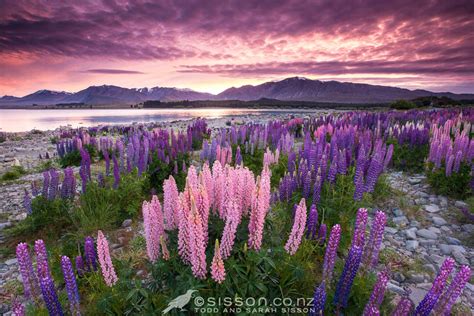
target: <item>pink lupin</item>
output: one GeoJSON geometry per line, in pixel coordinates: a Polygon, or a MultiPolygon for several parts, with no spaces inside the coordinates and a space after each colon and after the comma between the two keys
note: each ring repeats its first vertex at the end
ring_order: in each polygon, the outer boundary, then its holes
{"type": "Polygon", "coordinates": [[[214,256],[211,265],[211,275],[213,279],[214,280],[218,283],[221,284],[225,279],[226,273],[223,259],[222,259],[219,245],[219,241],[216,239],[215,245],[214,256]]]}
{"type": "Polygon", "coordinates": [[[306,225],[306,205],[305,200],[306,199],[302,198],[299,204],[296,208],[293,226],[288,240],[285,246],[285,249],[290,255],[294,255],[298,249],[302,239],[306,225]]]}
{"type": "Polygon", "coordinates": [[[179,220],[178,204],[176,203],[178,200],[179,194],[176,183],[175,179],[170,175],[169,179],[165,180],[163,184],[163,199],[164,221],[165,227],[168,231],[177,228],[179,220]]]}
{"type": "Polygon", "coordinates": [[[114,285],[118,280],[110,255],[108,242],[101,230],[99,230],[97,240],[97,248],[98,258],[101,268],[105,283],[110,287],[114,285]]]}

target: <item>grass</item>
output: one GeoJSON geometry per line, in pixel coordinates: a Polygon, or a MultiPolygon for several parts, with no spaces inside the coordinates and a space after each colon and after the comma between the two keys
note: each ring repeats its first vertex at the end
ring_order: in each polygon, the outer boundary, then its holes
{"type": "Polygon", "coordinates": [[[27,173],[25,169],[21,166],[12,166],[7,172],[2,175],[1,180],[4,181],[10,181],[19,179],[19,178],[27,173]]]}

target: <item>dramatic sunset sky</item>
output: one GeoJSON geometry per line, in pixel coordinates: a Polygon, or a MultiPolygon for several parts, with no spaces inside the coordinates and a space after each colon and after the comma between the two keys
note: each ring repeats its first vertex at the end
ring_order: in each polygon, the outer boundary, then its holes
{"type": "Polygon", "coordinates": [[[412,89],[423,88],[435,91],[474,92],[474,1],[440,0],[423,1],[413,0],[303,1],[299,0],[213,1],[160,1],[84,0],[78,1],[46,0],[42,1],[0,0],[0,95],[22,96],[40,89],[62,90],[74,92],[92,85],[110,84],[128,87],[172,86],[216,93],[232,86],[255,84],[297,75],[314,79],[347,81],[399,86],[412,89]]]}

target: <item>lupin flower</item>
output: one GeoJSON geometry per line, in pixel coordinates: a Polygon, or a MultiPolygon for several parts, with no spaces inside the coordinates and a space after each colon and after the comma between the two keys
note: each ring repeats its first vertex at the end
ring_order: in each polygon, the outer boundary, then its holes
{"type": "Polygon", "coordinates": [[[63,272],[66,288],[67,293],[70,307],[71,315],[80,315],[79,294],[75,277],[70,259],[66,256],[61,256],[61,267],[63,272]]]}
{"type": "Polygon", "coordinates": [[[314,239],[316,235],[317,231],[318,219],[318,212],[315,204],[311,204],[310,211],[308,217],[306,234],[306,238],[309,239],[314,239]]]}
{"type": "Polygon", "coordinates": [[[408,297],[403,297],[400,301],[396,306],[395,310],[393,311],[392,316],[406,316],[410,315],[412,309],[412,305],[413,305],[411,301],[408,297]]]}
{"type": "Polygon", "coordinates": [[[75,259],[75,263],[76,269],[78,276],[83,276],[83,275],[85,271],[84,262],[82,256],[78,255],[75,259]]]}
{"type": "Polygon", "coordinates": [[[14,300],[13,304],[12,305],[12,310],[13,316],[24,316],[26,315],[26,311],[25,308],[21,302],[14,300]]]}
{"type": "Polygon", "coordinates": [[[327,232],[327,228],[326,224],[321,224],[318,234],[318,243],[321,245],[323,245],[326,239],[327,232]]]}
{"type": "Polygon", "coordinates": [[[225,280],[226,273],[225,270],[224,262],[222,258],[218,240],[216,239],[215,245],[214,256],[211,265],[211,275],[214,281],[215,281],[220,284],[225,280]]]}
{"type": "Polygon", "coordinates": [[[369,270],[373,268],[377,265],[380,249],[382,242],[383,236],[386,220],[386,214],[381,211],[377,211],[371,227],[369,239],[365,246],[364,253],[364,257],[363,261],[367,269],[369,270]]]}
{"type": "Polygon", "coordinates": [[[249,239],[248,244],[251,249],[258,250],[260,249],[262,243],[264,223],[265,223],[265,218],[269,208],[270,202],[270,177],[268,169],[264,168],[261,175],[257,180],[257,184],[255,190],[253,194],[254,200],[251,204],[251,209],[249,225],[249,239]]]}
{"type": "Polygon", "coordinates": [[[177,202],[179,198],[179,194],[175,180],[171,175],[169,179],[165,180],[163,184],[163,203],[164,221],[165,229],[170,230],[175,229],[178,225],[179,220],[179,216],[178,203],[177,202]]]}
{"type": "Polygon", "coordinates": [[[357,245],[355,246],[363,247],[365,243],[365,232],[368,219],[368,213],[367,209],[363,208],[360,208],[357,213],[356,218],[355,224],[354,233],[351,246],[357,245]]]}
{"type": "Polygon", "coordinates": [[[461,294],[463,289],[468,281],[470,280],[471,274],[471,270],[469,266],[463,265],[452,281],[448,289],[444,292],[440,298],[438,303],[435,309],[437,315],[443,315],[447,316],[451,314],[451,309],[454,304],[458,298],[461,294]]]}
{"type": "Polygon", "coordinates": [[[32,213],[32,204],[31,198],[28,191],[25,188],[24,192],[24,196],[23,205],[25,209],[29,215],[32,213]]]}
{"type": "Polygon", "coordinates": [[[59,316],[63,316],[64,314],[60,303],[57,294],[54,283],[52,278],[50,274],[42,276],[39,276],[39,281],[42,294],[46,307],[50,315],[59,316]]]}
{"type": "Polygon", "coordinates": [[[113,155],[113,167],[114,183],[113,185],[114,189],[117,189],[120,183],[120,168],[117,159],[115,155],[113,155]]]}
{"type": "Polygon", "coordinates": [[[189,221],[190,219],[190,247],[191,255],[190,259],[192,271],[194,276],[201,279],[205,279],[207,271],[206,262],[205,244],[205,240],[204,231],[202,225],[202,221],[199,213],[196,208],[195,203],[193,198],[191,198],[191,211],[189,221]]]}
{"type": "Polygon", "coordinates": [[[36,297],[39,293],[39,286],[37,277],[34,271],[32,261],[28,251],[28,245],[25,243],[18,243],[16,250],[16,255],[21,276],[24,288],[25,298],[32,298],[36,297]]]}
{"type": "Polygon", "coordinates": [[[345,263],[343,271],[338,282],[334,298],[334,304],[339,306],[343,308],[347,307],[347,304],[351,288],[353,284],[354,279],[357,273],[361,261],[362,253],[362,247],[357,245],[353,245],[351,249],[345,263]]]}
{"type": "Polygon", "coordinates": [[[98,257],[105,283],[110,287],[114,285],[118,280],[110,255],[108,242],[100,229],[98,232],[97,245],[97,249],[98,257]]]}
{"type": "Polygon", "coordinates": [[[144,221],[144,229],[146,241],[147,251],[148,256],[151,262],[155,262],[160,256],[160,237],[164,235],[163,218],[161,207],[161,205],[157,197],[158,196],[153,196],[151,202],[144,201],[143,204],[142,209],[144,221]]]}
{"type": "Polygon", "coordinates": [[[97,269],[97,256],[95,244],[93,237],[89,236],[88,235],[85,239],[84,245],[85,261],[86,267],[85,265],[86,270],[91,271],[96,271],[97,269]]]}
{"type": "Polygon", "coordinates": [[[161,249],[163,254],[162,256],[165,261],[169,260],[170,258],[170,254],[165,241],[163,236],[160,236],[160,241],[161,249]]]}
{"type": "Polygon", "coordinates": [[[35,241],[35,245],[34,247],[36,256],[37,266],[37,272],[38,278],[40,278],[51,275],[49,267],[48,258],[48,256],[45,244],[43,240],[40,239],[35,241]]]}
{"type": "Polygon", "coordinates": [[[448,257],[443,263],[438,274],[436,278],[433,282],[432,286],[430,290],[419,304],[416,309],[414,315],[417,316],[428,316],[436,304],[438,300],[444,289],[446,282],[454,267],[454,261],[452,258],[448,257]]]}
{"type": "Polygon", "coordinates": [[[293,226],[288,240],[285,245],[285,249],[288,254],[293,255],[295,254],[299,247],[306,225],[307,216],[306,212],[306,203],[304,198],[302,198],[299,204],[296,209],[295,213],[293,226]]]}
{"type": "Polygon", "coordinates": [[[365,307],[363,315],[365,316],[369,316],[373,315],[373,309],[376,308],[378,309],[382,303],[387,285],[390,278],[387,270],[382,270],[378,275],[378,277],[373,289],[372,293],[365,307]]]}
{"type": "Polygon", "coordinates": [[[339,243],[341,235],[341,228],[339,224],[337,224],[332,227],[328,243],[326,249],[323,266],[323,279],[326,283],[330,284],[335,263],[336,256],[339,243]]]}
{"type": "Polygon", "coordinates": [[[227,216],[221,240],[222,242],[220,249],[222,258],[227,259],[230,255],[233,248],[236,233],[238,225],[240,221],[238,212],[238,208],[235,201],[232,199],[228,201],[227,212],[227,216]]]}
{"type": "Polygon", "coordinates": [[[313,302],[313,306],[310,308],[309,313],[310,316],[318,316],[323,315],[325,307],[326,299],[326,286],[324,281],[315,289],[314,293],[313,302]]]}

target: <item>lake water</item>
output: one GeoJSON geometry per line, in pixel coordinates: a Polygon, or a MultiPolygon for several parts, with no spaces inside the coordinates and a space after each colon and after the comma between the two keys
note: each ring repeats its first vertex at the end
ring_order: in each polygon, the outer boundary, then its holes
{"type": "MultiPolygon", "coordinates": [[[[227,109],[204,108],[200,109],[102,109],[40,110],[0,109],[0,131],[9,132],[17,132],[28,131],[33,129],[44,130],[50,130],[62,126],[70,126],[74,127],[103,125],[108,124],[127,124],[135,122],[145,123],[148,122],[165,122],[169,121],[190,119],[198,117],[209,118],[219,118],[250,114],[257,115],[261,114],[302,112],[303,110],[252,109],[227,109]]],[[[317,110],[312,110],[309,112],[317,112],[317,110]]]]}

